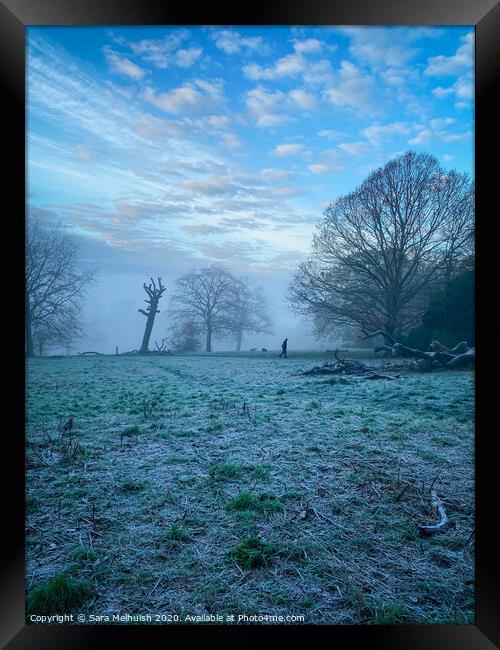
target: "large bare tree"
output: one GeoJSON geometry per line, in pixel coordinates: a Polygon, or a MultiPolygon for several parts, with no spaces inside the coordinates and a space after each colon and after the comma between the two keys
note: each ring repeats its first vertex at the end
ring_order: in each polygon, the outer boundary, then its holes
{"type": "Polygon", "coordinates": [[[140,350],[141,353],[147,353],[149,350],[149,343],[156,315],[159,311],[158,306],[159,301],[163,294],[166,288],[162,283],[161,278],[157,277],[158,283],[157,286],[153,278],[150,278],[151,282],[150,284],[143,283],[143,287],[148,297],[145,301],[147,304],[146,310],[140,308],[137,310],[147,318],[144,333],[140,350]]]}
{"type": "Polygon", "coordinates": [[[313,238],[313,254],[299,268],[289,290],[289,298],[294,310],[317,320],[324,332],[337,325],[356,325],[366,334],[382,329],[387,335],[386,343],[416,324],[425,308],[429,290],[458,271],[464,259],[469,259],[473,250],[474,188],[468,175],[444,171],[433,156],[408,152],[391,160],[382,168],[376,170],[353,192],[340,198],[327,207],[324,218],[313,238]]]}
{"type": "Polygon", "coordinates": [[[252,286],[248,278],[237,279],[231,289],[230,301],[225,322],[225,328],[228,333],[235,337],[236,341],[236,351],[241,351],[243,336],[248,333],[271,333],[271,320],[267,312],[268,307],[266,298],[261,288],[252,286]]]}
{"type": "Polygon", "coordinates": [[[40,346],[41,340],[48,341],[53,345],[58,343],[66,344],[80,333],[80,320],[81,302],[89,285],[95,278],[94,272],[79,269],[79,241],[66,233],[61,225],[43,226],[39,220],[35,218],[29,221],[26,228],[25,249],[25,336],[26,354],[29,358],[34,355],[34,336],[40,346]]]}
{"type": "Polygon", "coordinates": [[[175,292],[172,298],[170,311],[175,320],[182,321],[192,321],[202,328],[206,336],[205,348],[207,352],[212,351],[212,339],[213,335],[224,331],[228,311],[231,304],[232,292],[236,280],[232,273],[220,265],[214,264],[212,265],[186,274],[178,279],[175,292]]]}

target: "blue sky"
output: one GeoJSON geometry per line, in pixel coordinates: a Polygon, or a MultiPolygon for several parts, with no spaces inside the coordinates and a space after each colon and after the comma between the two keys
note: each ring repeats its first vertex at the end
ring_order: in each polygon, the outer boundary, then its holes
{"type": "MultiPolygon", "coordinates": [[[[190,269],[218,261],[263,285],[276,305],[298,263],[307,255],[314,230],[327,203],[355,188],[371,171],[395,155],[409,149],[433,153],[444,166],[473,174],[473,71],[474,32],[472,27],[235,27],[35,27],[27,29],[27,144],[29,209],[47,220],[60,220],[81,236],[87,263],[101,270],[95,305],[101,305],[100,316],[88,311],[89,322],[98,322],[111,288],[117,304],[132,299],[125,288],[152,274],[171,280],[190,269]]],[[[280,305],[278,319],[293,324],[280,305]]]]}

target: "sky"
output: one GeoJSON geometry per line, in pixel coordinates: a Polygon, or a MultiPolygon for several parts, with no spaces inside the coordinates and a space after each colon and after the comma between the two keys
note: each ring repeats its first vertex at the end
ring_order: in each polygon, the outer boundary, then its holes
{"type": "MultiPolygon", "coordinates": [[[[250,335],[242,346],[278,347],[286,335],[292,348],[330,347],[327,342],[313,339],[310,324],[291,314],[284,297],[297,265],[310,254],[312,237],[327,204],[355,189],[370,172],[407,150],[434,154],[444,168],[474,174],[474,27],[291,27],[184,27],[100,26],[96,27],[27,27],[27,213],[47,223],[59,222],[80,239],[83,266],[97,270],[97,280],[86,299],[83,314],[85,335],[75,348],[109,352],[138,348],[146,320],[137,311],[145,298],[142,282],[160,275],[167,286],[151,341],[167,336],[169,296],[180,274],[217,263],[263,287],[274,322],[274,335],[250,335]]],[[[214,350],[230,349],[231,341],[215,342],[214,350]]]]}

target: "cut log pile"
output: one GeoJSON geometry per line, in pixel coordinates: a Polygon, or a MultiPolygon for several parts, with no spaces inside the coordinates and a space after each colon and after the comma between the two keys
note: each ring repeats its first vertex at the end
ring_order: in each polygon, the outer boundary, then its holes
{"type": "Polygon", "coordinates": [[[316,375],[350,375],[372,380],[381,379],[393,380],[399,377],[398,375],[389,375],[379,371],[384,370],[402,370],[403,366],[397,366],[393,364],[389,366],[377,367],[369,366],[356,360],[347,358],[341,360],[338,356],[339,350],[333,351],[336,361],[335,363],[325,363],[321,366],[317,366],[308,371],[301,373],[305,376],[316,375]]]}

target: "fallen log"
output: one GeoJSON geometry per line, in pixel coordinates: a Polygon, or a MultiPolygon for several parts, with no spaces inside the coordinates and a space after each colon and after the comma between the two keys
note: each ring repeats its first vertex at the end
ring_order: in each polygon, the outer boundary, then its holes
{"type": "Polygon", "coordinates": [[[437,341],[433,341],[428,351],[411,348],[397,342],[391,347],[386,345],[375,347],[375,353],[381,351],[390,352],[392,356],[400,356],[415,360],[405,365],[386,364],[385,366],[368,366],[354,359],[339,357],[339,349],[331,351],[337,361],[333,363],[326,362],[321,366],[314,367],[310,370],[300,373],[304,376],[317,375],[350,375],[357,376],[367,379],[388,379],[399,378],[383,372],[401,370],[407,371],[412,370],[426,372],[436,369],[456,369],[473,365],[475,361],[475,348],[469,348],[466,342],[461,342],[455,346],[451,350],[437,341]]]}
{"type": "Polygon", "coordinates": [[[475,363],[475,348],[471,348],[465,352],[456,356],[447,362],[446,366],[453,369],[465,366],[470,364],[475,363]]]}
{"type": "Polygon", "coordinates": [[[361,375],[367,372],[373,371],[374,369],[368,367],[356,360],[347,358],[343,359],[339,358],[338,353],[341,351],[337,349],[333,351],[336,360],[338,360],[334,363],[325,362],[322,366],[317,366],[308,371],[302,373],[303,375],[326,374],[346,374],[361,375]]]}
{"type": "Polygon", "coordinates": [[[464,341],[460,342],[450,349],[443,344],[438,341],[432,341],[429,347],[430,350],[436,352],[444,352],[453,355],[459,355],[464,353],[469,350],[468,344],[464,341]]]}
{"type": "Polygon", "coordinates": [[[99,352],[93,351],[88,351],[79,353],[77,354],[81,356],[90,355],[102,355],[104,354],[99,352]]]}
{"type": "Polygon", "coordinates": [[[417,526],[417,530],[420,535],[425,536],[431,535],[444,529],[447,525],[449,521],[446,512],[443,502],[439,498],[435,490],[431,490],[432,505],[434,509],[438,512],[439,516],[439,520],[437,524],[433,525],[421,525],[417,526]]]}
{"type": "Polygon", "coordinates": [[[466,342],[461,342],[450,350],[436,340],[431,343],[431,351],[424,351],[407,347],[400,343],[395,343],[393,348],[398,355],[417,359],[415,366],[419,371],[428,371],[434,368],[445,368],[454,369],[475,363],[475,348],[469,348],[466,342]]]}
{"type": "MultiPolygon", "coordinates": [[[[380,372],[380,368],[371,367],[351,359],[340,360],[333,364],[326,363],[322,366],[317,366],[300,374],[304,376],[319,375],[349,375],[366,379],[387,379],[392,380],[400,376],[391,376],[380,372]]],[[[392,370],[393,366],[386,366],[381,370],[392,370]]],[[[402,366],[394,366],[394,369],[400,369],[402,366]]]]}
{"type": "Polygon", "coordinates": [[[427,371],[437,368],[445,368],[454,369],[466,366],[471,365],[475,362],[475,348],[470,348],[466,341],[461,341],[451,348],[448,347],[436,340],[432,341],[427,351],[411,348],[403,344],[396,341],[393,336],[381,329],[379,329],[364,335],[363,340],[377,336],[384,336],[385,344],[374,347],[374,353],[385,352],[387,356],[399,356],[417,359],[415,369],[421,371],[427,371]],[[388,342],[393,343],[388,346],[388,342]]]}
{"type": "Polygon", "coordinates": [[[470,349],[467,343],[468,342],[463,341],[459,343],[449,351],[452,354],[458,355],[466,352],[470,349]]]}

